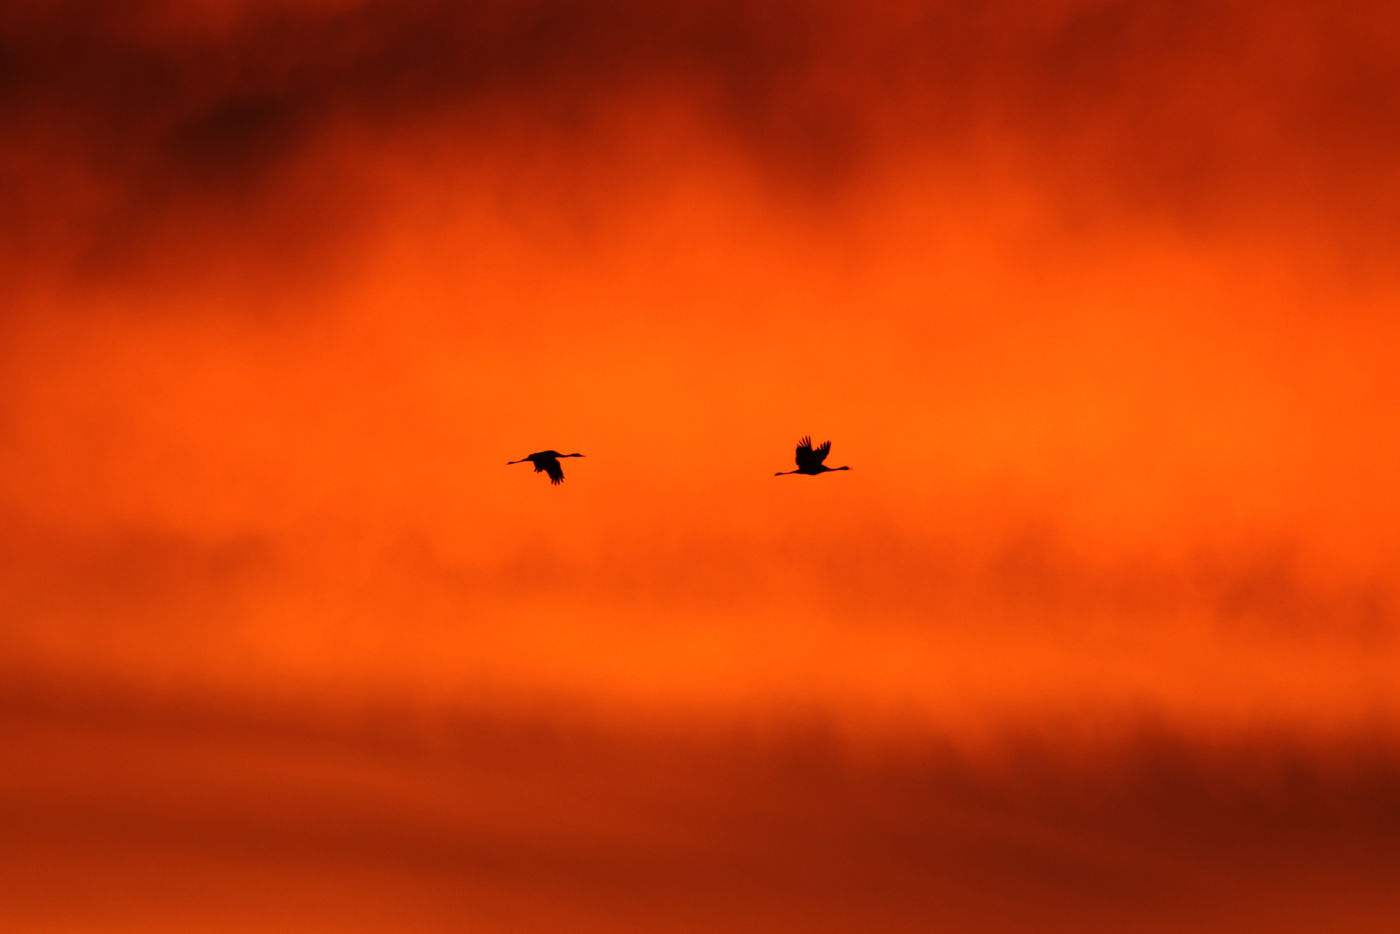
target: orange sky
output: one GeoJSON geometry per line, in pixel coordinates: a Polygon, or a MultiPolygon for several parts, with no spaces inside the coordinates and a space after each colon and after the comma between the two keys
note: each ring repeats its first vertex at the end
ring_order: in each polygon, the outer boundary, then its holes
{"type": "MultiPolygon", "coordinates": [[[[343,821],[378,841],[358,772],[376,716],[440,737],[458,717],[525,747],[490,780],[537,791],[512,795],[493,827],[507,847],[564,846],[565,837],[520,824],[542,798],[564,794],[532,780],[577,755],[619,797],[686,815],[663,841],[626,827],[626,807],[595,814],[576,844],[579,864],[614,834],[642,852],[676,855],[708,821],[724,836],[705,858],[758,835],[801,770],[786,759],[810,722],[836,732],[821,762],[855,772],[852,788],[810,794],[881,860],[899,849],[862,795],[889,795],[901,777],[867,764],[869,750],[951,743],[969,783],[1000,801],[1033,796],[1025,839],[1078,840],[1096,820],[1158,833],[1177,811],[1246,836],[1212,796],[1220,786],[1295,800],[1280,758],[1310,770],[1359,827],[1393,805],[1400,565],[1399,281],[1389,258],[1400,214],[1400,16],[1389,3],[0,3],[0,708],[31,739],[38,777],[5,779],[0,811],[29,812],[57,871],[125,838],[56,816],[75,808],[187,826],[150,802],[146,771],[198,781],[199,744],[167,723],[185,709],[235,764],[224,790],[186,802],[200,836],[158,846],[135,865],[172,866],[171,853],[198,852],[196,892],[244,845],[205,821],[240,800],[257,812],[260,853],[285,835],[293,805],[248,803],[324,781],[340,789],[343,821]],[[1101,813],[1068,806],[1055,786],[997,794],[1010,736],[1061,737],[1043,753],[1058,768],[1120,796],[1101,813]],[[1152,760],[1163,729],[1193,765],[1170,807],[1130,763],[1152,760]],[[664,765],[677,745],[751,798],[696,801],[664,765]],[[830,439],[848,474],[775,479],[802,434],[830,439]],[[507,461],[546,447],[587,453],[558,488],[507,461]],[[124,750],[107,796],[52,777],[105,750],[124,750]],[[309,731],[327,751],[287,753],[279,731],[309,731]],[[582,737],[541,746],[530,723],[582,737]]],[[[558,915],[502,914],[482,930],[613,929],[598,897],[556,892],[558,915]]],[[[389,782],[451,782],[462,761],[496,761],[478,738],[389,782]]],[[[943,819],[981,841],[991,818],[950,791],[943,819]]],[[[1342,826],[1335,840],[1365,879],[1375,840],[1342,826]]],[[[429,883],[374,874],[386,912],[429,883]]],[[[1076,915],[1080,929],[1149,929],[1131,914],[1076,915]]],[[[431,794],[409,823],[467,819],[431,794]]],[[[648,929],[681,929],[659,895],[648,929]]],[[[293,872],[291,888],[315,904],[319,884],[293,872]]],[[[33,916],[96,931],[80,912],[33,916]]],[[[1188,844],[1163,844],[1166,863],[1194,858],[1188,844]]],[[[946,872],[969,872],[955,857],[929,858],[946,872]]]]}

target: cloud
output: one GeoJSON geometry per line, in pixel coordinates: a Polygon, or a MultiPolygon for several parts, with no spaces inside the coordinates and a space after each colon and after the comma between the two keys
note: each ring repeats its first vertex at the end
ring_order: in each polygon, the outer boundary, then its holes
{"type": "Polygon", "coordinates": [[[661,148],[660,166],[737,150],[775,196],[824,211],[874,184],[931,172],[941,186],[1011,183],[1040,190],[1058,224],[1172,223],[1195,229],[1326,229],[1334,246],[1363,259],[1392,216],[1394,134],[1383,114],[1399,80],[1391,66],[1396,16],[1381,3],[1327,9],[1309,4],[1071,2],[979,5],[933,3],[860,11],[835,3],[671,4],[542,2],[520,4],[393,3],[145,5],[120,21],[75,2],[0,17],[0,102],[9,128],[3,172],[12,250],[29,251],[34,236],[96,235],[141,255],[168,250],[192,235],[212,253],[276,235],[266,211],[283,223],[309,211],[318,222],[297,228],[254,262],[373,213],[334,210],[339,199],[376,198],[376,167],[385,157],[414,164],[428,147],[446,146],[463,171],[435,167],[428,184],[486,185],[525,153],[555,153],[540,171],[578,162],[580,189],[645,168],[656,145],[640,127],[690,123],[689,155],[661,148]]]}
{"type": "MultiPolygon", "coordinates": [[[[1394,597],[1384,581],[1396,546],[1372,519],[1395,510],[1388,429],[1397,389],[1386,348],[1389,282],[1361,274],[1390,217],[1393,133],[1378,116],[1393,84],[1394,13],[1380,5],[1077,2],[850,6],[828,3],[425,3],[145,3],[120,15],[75,2],[0,13],[4,275],[13,282],[0,344],[1,504],[43,539],[25,604],[59,630],[101,632],[108,614],[147,628],[150,658],[177,671],[161,635],[187,631],[214,671],[224,638],[327,675],[398,653],[394,678],[425,657],[478,663],[510,682],[531,638],[564,644],[614,620],[604,650],[552,657],[516,680],[535,686],[566,675],[587,689],[659,690],[624,660],[702,657],[676,684],[701,693],[739,650],[768,661],[796,651],[822,691],[852,690],[843,673],[783,627],[814,618],[828,627],[821,649],[862,660],[855,688],[878,690],[886,667],[917,694],[917,658],[953,657],[1010,691],[1069,685],[1084,673],[1060,633],[1090,638],[1124,690],[1186,696],[1197,649],[1214,667],[1252,647],[1259,695],[1294,712],[1320,693],[1354,713],[1371,688],[1287,680],[1300,646],[1322,644],[1345,664],[1392,644],[1394,597]],[[590,454],[589,470],[553,500],[523,497],[496,468],[554,433],[590,454]],[[788,459],[788,436],[829,429],[855,468],[845,486],[754,487],[788,459]],[[463,617],[520,633],[470,653],[444,636],[463,617]],[[1164,652],[1172,679],[1134,667],[1131,650],[1164,652]],[[1004,636],[1026,650],[986,675],[1004,636]],[[257,554],[224,575],[219,554],[257,554]]],[[[791,691],[802,680],[765,661],[735,681],[744,690],[791,691]]]]}
{"type": "Polygon", "coordinates": [[[1379,245],[1395,239],[1399,13],[1379,2],[1064,0],[927,3],[355,0],[0,3],[0,719],[21,766],[0,772],[0,907],[35,931],[99,923],[194,930],[216,916],[252,929],[457,930],[463,921],[510,930],[1009,930],[1058,925],[1078,930],[1395,928],[1386,821],[1395,813],[1397,474],[1394,276],[1379,245]],[[804,432],[832,438],[849,475],[773,480],[804,432]],[[589,454],[558,490],[503,462],[547,445],[589,454]]]}
{"type": "Polygon", "coordinates": [[[1217,743],[1137,724],[1111,736],[1003,735],[973,751],[917,731],[880,750],[850,746],[818,721],[763,730],[650,732],[514,715],[435,719],[384,709],[358,717],[223,711],[194,703],[142,705],[107,697],[87,710],[70,702],[20,705],[9,694],[0,709],[20,767],[0,774],[9,832],[0,860],[10,884],[0,891],[8,916],[40,928],[91,921],[145,928],[206,917],[212,906],[243,927],[275,922],[287,930],[446,930],[465,917],[506,917],[515,930],[606,930],[622,919],[645,928],[842,931],[868,923],[889,931],[920,931],[941,923],[976,932],[1034,927],[1049,915],[1080,930],[1159,929],[1238,930],[1240,924],[1303,931],[1344,904],[1386,924],[1397,912],[1384,857],[1393,847],[1397,763],[1370,736],[1320,749],[1294,737],[1245,734],[1217,743]],[[83,897],[52,898],[78,885],[83,897]]]}

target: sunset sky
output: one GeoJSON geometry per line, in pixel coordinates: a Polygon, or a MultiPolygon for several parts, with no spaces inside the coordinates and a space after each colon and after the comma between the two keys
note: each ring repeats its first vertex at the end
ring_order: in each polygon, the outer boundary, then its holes
{"type": "Polygon", "coordinates": [[[1400,8],[1371,0],[948,0],[932,3],[354,0],[0,2],[0,715],[20,766],[1,769],[0,911],[41,932],[426,931],[1395,931],[1400,910],[1382,867],[1400,854],[1400,317],[1400,8]],[[848,473],[776,478],[809,432],[848,473]],[[559,487],[511,460],[547,448],[582,452],[559,487]]]}

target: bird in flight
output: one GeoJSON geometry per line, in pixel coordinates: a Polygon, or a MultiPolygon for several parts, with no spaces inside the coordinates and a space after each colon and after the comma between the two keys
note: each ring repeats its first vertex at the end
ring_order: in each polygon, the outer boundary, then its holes
{"type": "Polygon", "coordinates": [[[814,448],[809,434],[797,443],[795,458],[797,469],[792,471],[778,472],[774,476],[790,474],[818,475],[822,473],[850,469],[847,465],[834,468],[823,465],[831,447],[829,440],[814,448]]]}
{"type": "Polygon", "coordinates": [[[579,453],[562,454],[551,450],[531,454],[524,458],[519,460],[507,462],[507,465],[529,462],[533,464],[535,472],[547,472],[552,485],[557,485],[563,482],[564,475],[558,459],[569,457],[584,457],[579,453]]]}

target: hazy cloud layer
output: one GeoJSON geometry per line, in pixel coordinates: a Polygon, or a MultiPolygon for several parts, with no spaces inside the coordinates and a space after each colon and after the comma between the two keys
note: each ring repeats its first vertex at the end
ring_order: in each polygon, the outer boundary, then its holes
{"type": "Polygon", "coordinates": [[[1378,259],[1393,228],[1397,15],[1381,4],[1095,3],[897,5],[561,3],[267,3],[7,6],[0,16],[0,201],[8,291],[0,350],[0,505],[9,529],[3,587],[14,668],[260,691],[259,683],[396,695],[426,665],[435,698],[462,681],[507,694],[553,690],[625,705],[665,694],[685,705],[917,703],[995,717],[998,705],[1111,698],[1195,718],[1256,716],[1334,726],[1395,708],[1379,671],[1395,652],[1396,471],[1393,281],[1378,259]],[[832,436],[849,476],[771,480],[806,431],[832,436]],[[557,492],[503,462],[549,444],[588,452],[557,492]]]}
{"type": "Polygon", "coordinates": [[[258,2],[0,3],[0,721],[19,766],[0,770],[0,908],[29,929],[445,931],[788,930],[1395,931],[1393,890],[1400,536],[1396,280],[1387,248],[1399,232],[1400,12],[1381,2],[598,3],[258,2]],[[838,476],[774,478],[805,433],[833,440],[838,476]],[[546,447],[584,452],[557,489],[510,461],[546,447]]]}
{"type": "MultiPolygon", "coordinates": [[[[215,260],[187,242],[258,265],[293,255],[304,263],[331,263],[313,242],[375,225],[386,196],[378,169],[387,158],[439,185],[497,185],[503,172],[520,172],[543,194],[566,180],[557,209],[576,201],[606,212],[610,190],[633,173],[666,172],[675,145],[701,160],[731,147],[777,198],[825,209],[860,201],[871,185],[938,170],[944,188],[1012,183],[1038,190],[1058,225],[1165,224],[1200,230],[1315,232],[1364,268],[1376,270],[1372,245],[1395,231],[1395,126],[1397,16],[1384,4],[1064,2],[1034,5],[933,3],[865,9],[830,3],[721,4],[569,3],[481,4],[375,3],[127,5],[120,13],[90,4],[14,5],[0,16],[0,105],[7,127],[2,160],[9,274],[22,276],[53,247],[88,273],[170,275],[168,265],[215,260]],[[669,143],[646,134],[678,123],[692,128],[669,143]]],[[[942,198],[927,192],[929,211],[947,210],[942,198]]]]}
{"type": "Polygon", "coordinates": [[[1383,930],[1400,909],[1386,868],[1396,857],[1396,762],[1377,756],[1374,736],[1312,748],[1268,735],[1243,736],[1221,746],[1146,727],[1121,744],[1051,733],[1000,739],[975,756],[926,736],[858,755],[819,722],[738,734],[617,732],[522,718],[433,721],[383,711],[352,723],[273,720],[183,706],[29,709],[20,719],[10,697],[0,709],[10,746],[26,766],[0,775],[0,797],[10,812],[0,854],[6,915],[27,926],[209,927],[212,913],[225,925],[303,929],[454,931],[465,917],[510,931],[613,930],[619,925],[676,930],[839,931],[870,924],[889,931],[922,931],[941,923],[971,932],[1021,930],[1053,918],[1078,930],[1235,931],[1240,924],[1301,933],[1329,923],[1354,931],[1383,930]],[[101,762],[100,789],[81,774],[101,762]]]}

